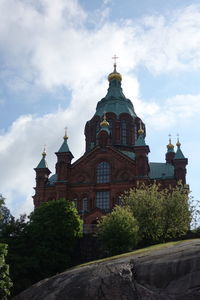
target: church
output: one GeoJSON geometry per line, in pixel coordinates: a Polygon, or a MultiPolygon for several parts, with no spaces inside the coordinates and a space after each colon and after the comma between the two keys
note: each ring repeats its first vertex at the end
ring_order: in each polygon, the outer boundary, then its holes
{"type": "Polygon", "coordinates": [[[72,163],[73,155],[68,144],[68,138],[66,132],[63,138],[63,142],[56,153],[57,159],[55,167],[55,174],[52,175],[47,165],[45,151],[43,152],[41,161],[35,169],[36,175],[36,181],[35,194],[33,197],[35,207],[40,206],[44,202],[64,198],[68,201],[73,201],[86,227],[96,223],[102,216],[111,211],[114,206],[120,203],[120,196],[125,192],[141,183],[150,184],[156,181],[164,188],[170,185],[174,187],[180,179],[184,185],[186,182],[186,167],[188,160],[184,156],[178,139],[176,152],[170,138],[168,143],[164,162],[150,162],[148,156],[151,147],[145,143],[146,129],[144,122],[138,117],[130,100],[125,97],[121,86],[122,80],[122,76],[116,69],[116,59],[113,72],[109,74],[108,79],[109,85],[106,96],[97,103],[96,111],[91,119],[85,123],[85,140],[86,138],[85,153],[77,160],[72,163]]]}

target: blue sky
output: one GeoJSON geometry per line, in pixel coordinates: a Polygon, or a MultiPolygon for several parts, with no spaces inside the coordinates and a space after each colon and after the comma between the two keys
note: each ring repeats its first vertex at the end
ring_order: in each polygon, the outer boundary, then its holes
{"type": "Polygon", "coordinates": [[[50,170],[54,173],[56,158],[54,153],[58,150],[61,144],[65,126],[68,126],[69,146],[76,159],[84,153],[84,124],[93,116],[97,102],[105,95],[108,87],[107,76],[112,70],[112,55],[118,54],[118,70],[123,76],[122,84],[125,95],[132,100],[137,115],[146,123],[147,133],[146,141],[150,147],[150,161],[164,162],[169,133],[172,133],[172,142],[176,144],[176,136],[179,132],[183,152],[189,160],[187,179],[194,198],[200,199],[199,178],[199,158],[200,138],[199,127],[200,105],[200,1],[172,0],[165,1],[151,0],[132,1],[106,0],[84,0],[80,1],[70,0],[0,0],[0,165],[1,169],[0,180],[0,192],[6,197],[7,205],[15,216],[25,212],[29,213],[33,208],[31,196],[34,194],[35,176],[33,169],[40,160],[44,144],[47,145],[47,160],[50,170]]]}

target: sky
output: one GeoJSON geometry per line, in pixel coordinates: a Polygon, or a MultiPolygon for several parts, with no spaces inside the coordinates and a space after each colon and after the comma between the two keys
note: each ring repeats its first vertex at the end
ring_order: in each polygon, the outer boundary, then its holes
{"type": "Polygon", "coordinates": [[[164,162],[169,132],[172,136],[174,146],[179,133],[182,151],[188,159],[187,182],[190,186],[191,194],[195,200],[200,199],[199,174],[199,166],[200,132],[199,128],[200,110],[200,1],[180,0],[131,0],[122,1],[113,0],[0,0],[0,171],[0,192],[6,199],[6,204],[13,215],[18,216],[23,213],[30,213],[33,209],[32,195],[34,195],[35,173],[33,169],[39,163],[44,146],[46,144],[47,162],[50,170],[54,175],[56,159],[55,153],[62,144],[65,126],[68,128],[68,143],[76,161],[85,151],[84,125],[94,115],[97,102],[106,95],[108,86],[107,75],[114,70],[112,58],[115,53],[119,57],[116,68],[122,75],[122,85],[124,93],[133,103],[136,113],[146,125],[147,134],[146,142],[150,147],[150,162],[164,162]]]}

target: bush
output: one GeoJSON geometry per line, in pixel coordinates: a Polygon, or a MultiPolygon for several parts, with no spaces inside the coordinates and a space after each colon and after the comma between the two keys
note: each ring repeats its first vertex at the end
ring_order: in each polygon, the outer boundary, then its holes
{"type": "Polygon", "coordinates": [[[102,241],[103,246],[109,255],[113,255],[129,251],[133,249],[137,243],[138,239],[138,227],[137,222],[133,216],[129,208],[118,206],[116,206],[111,213],[103,217],[98,224],[98,230],[97,234],[98,238],[102,241]]]}

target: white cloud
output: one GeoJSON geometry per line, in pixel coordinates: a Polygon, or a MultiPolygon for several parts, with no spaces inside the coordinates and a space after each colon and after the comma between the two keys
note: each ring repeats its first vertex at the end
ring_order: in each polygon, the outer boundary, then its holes
{"type": "Polygon", "coordinates": [[[31,197],[34,193],[33,187],[35,183],[33,167],[36,167],[40,160],[42,151],[45,143],[47,146],[47,161],[50,169],[54,174],[56,158],[55,153],[59,148],[63,142],[62,138],[64,134],[64,127],[67,126],[69,138],[68,143],[71,150],[76,159],[84,153],[84,128],[86,120],[91,118],[95,111],[96,99],[98,99],[100,94],[105,95],[105,89],[104,84],[97,85],[92,94],[92,100],[91,102],[90,84],[83,87],[72,94],[72,99],[70,107],[65,110],[60,110],[52,114],[47,114],[42,117],[38,117],[30,115],[22,116],[16,120],[8,131],[0,136],[0,165],[3,172],[0,173],[1,192],[7,199],[7,204],[15,215],[25,212],[30,212],[33,207],[31,197]]]}
{"type": "MultiPolygon", "coordinates": [[[[149,124],[150,128],[153,130],[159,131],[165,129],[180,127],[180,124],[186,125],[186,121],[189,127],[190,122],[194,122],[194,130],[197,131],[197,128],[195,122],[199,120],[200,104],[200,94],[196,95],[177,95],[171,98],[167,99],[163,99],[160,103],[161,104],[149,103],[147,106],[142,102],[139,106],[144,108],[144,117],[149,124]]],[[[185,130],[189,129],[186,126],[185,130]]]]}
{"type": "Polygon", "coordinates": [[[136,24],[130,21],[108,22],[108,11],[106,5],[110,1],[104,1],[105,7],[103,11],[96,11],[96,23],[92,20],[94,26],[90,29],[87,25],[91,22],[87,13],[83,10],[78,2],[73,0],[66,1],[62,0],[40,0],[28,2],[20,0],[0,0],[0,50],[4,63],[4,67],[0,72],[1,77],[10,88],[17,90],[27,89],[27,83],[48,89],[64,86],[71,90],[72,96],[70,106],[64,111],[59,110],[53,114],[47,114],[42,117],[37,117],[30,115],[22,116],[16,120],[8,131],[0,136],[0,166],[3,171],[0,175],[1,191],[8,200],[10,205],[17,214],[31,208],[34,180],[34,173],[32,169],[40,160],[39,154],[42,150],[44,144],[47,144],[48,155],[47,160],[53,173],[56,159],[54,153],[59,147],[62,142],[63,128],[68,125],[69,131],[69,145],[77,159],[84,150],[84,139],[83,134],[85,122],[92,117],[96,104],[106,93],[107,85],[103,78],[111,71],[110,64],[110,57],[116,53],[120,58],[119,69],[123,76],[123,86],[125,95],[133,100],[137,115],[143,117],[149,128],[159,131],[171,129],[180,121],[187,119],[197,118],[199,107],[199,95],[179,95],[169,99],[164,99],[162,104],[155,101],[146,103],[140,99],[139,81],[132,73],[137,66],[144,65],[152,72],[159,73],[196,69],[200,67],[200,6],[194,5],[172,13],[171,16],[152,16],[141,20],[136,24]],[[23,199],[17,208],[16,199],[16,194],[23,199]]]}
{"type": "Polygon", "coordinates": [[[77,1],[68,1],[60,0],[54,1],[46,0],[27,2],[16,0],[2,0],[0,4],[1,23],[0,28],[0,49],[4,55],[5,66],[9,66],[10,72],[16,71],[20,72],[23,78],[49,88],[53,86],[64,85],[71,89],[76,88],[94,77],[101,78],[110,68],[110,56],[116,52],[120,57],[120,68],[123,73],[127,73],[139,64],[143,64],[152,72],[158,73],[196,69],[200,67],[200,52],[199,48],[200,38],[200,6],[194,5],[175,11],[169,16],[154,16],[146,17],[136,24],[130,21],[122,20],[117,23],[109,23],[107,18],[108,12],[108,6],[104,5],[102,10],[96,10],[95,22],[92,28],[86,27],[91,20],[89,15],[83,10],[77,1]]]}

